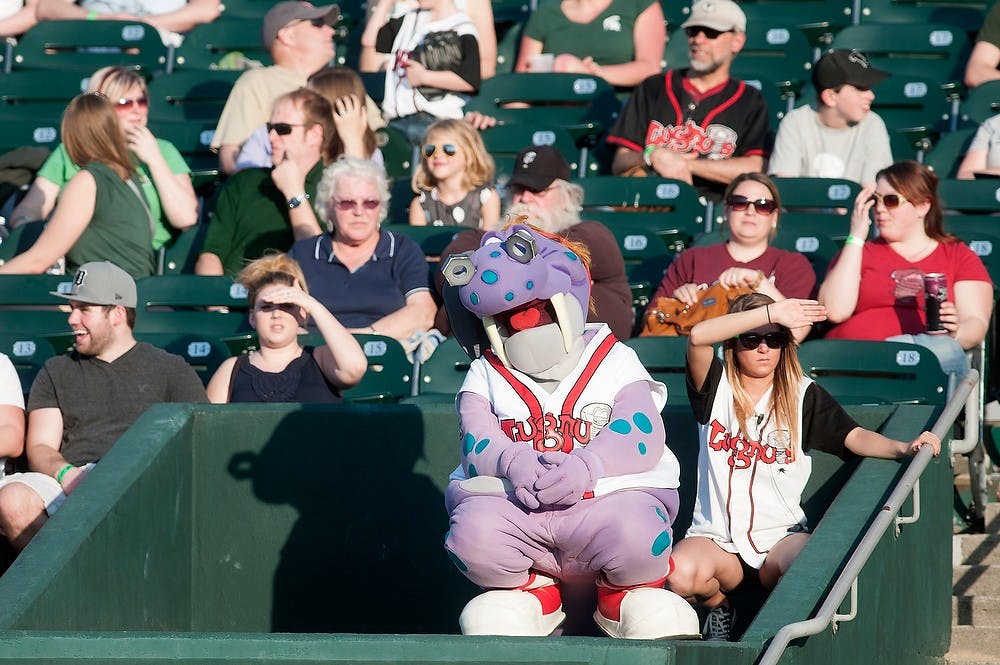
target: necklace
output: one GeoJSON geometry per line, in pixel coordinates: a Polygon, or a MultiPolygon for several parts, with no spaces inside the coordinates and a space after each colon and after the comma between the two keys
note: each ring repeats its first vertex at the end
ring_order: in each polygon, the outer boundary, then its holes
{"type": "Polygon", "coordinates": [[[931,248],[934,243],[934,239],[928,237],[927,242],[923,244],[919,251],[915,252],[904,252],[897,249],[896,250],[903,258],[912,263],[914,263],[924,258],[929,254],[928,249],[931,248]]]}

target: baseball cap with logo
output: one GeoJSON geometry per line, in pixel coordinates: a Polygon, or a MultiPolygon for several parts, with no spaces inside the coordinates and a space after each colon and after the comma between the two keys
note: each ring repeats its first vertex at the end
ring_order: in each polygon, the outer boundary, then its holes
{"type": "Polygon", "coordinates": [[[517,185],[530,189],[540,191],[549,187],[555,179],[569,180],[572,176],[572,169],[563,155],[553,146],[532,146],[523,149],[516,155],[513,174],[507,185],[517,185]]]}
{"type": "Polygon", "coordinates": [[[845,84],[849,84],[857,88],[870,89],[888,77],[891,73],[873,68],[866,57],[861,53],[855,50],[834,50],[826,54],[814,65],[812,75],[813,83],[817,92],[838,87],[845,84]]]}
{"type": "Polygon", "coordinates": [[[681,28],[693,27],[701,27],[726,32],[732,31],[746,33],[746,15],[736,2],[732,0],[699,0],[692,5],[690,14],[686,21],[682,23],[681,28]]]}
{"type": "Polygon", "coordinates": [[[128,273],[112,263],[105,261],[103,262],[90,262],[81,265],[76,272],[69,292],[49,292],[55,296],[94,305],[119,305],[135,309],[137,305],[137,293],[135,281],[128,273]]]}
{"type": "Polygon", "coordinates": [[[338,5],[330,5],[317,7],[308,2],[291,0],[276,4],[268,11],[264,18],[261,35],[264,46],[269,49],[276,38],[279,30],[296,20],[308,20],[323,18],[328,25],[332,26],[336,24],[340,15],[338,5]]]}

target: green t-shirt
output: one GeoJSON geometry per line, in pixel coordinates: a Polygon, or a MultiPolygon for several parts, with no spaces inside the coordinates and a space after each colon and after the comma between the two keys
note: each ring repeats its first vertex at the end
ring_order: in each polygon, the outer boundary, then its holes
{"type": "Polygon", "coordinates": [[[615,0],[590,23],[578,23],[570,21],[562,12],[560,0],[545,0],[530,17],[524,31],[525,35],[542,43],[542,52],[556,54],[568,53],[581,58],[590,56],[600,65],[613,65],[631,62],[635,58],[634,43],[634,27],[637,17],[653,3],[649,0],[615,0]]]}
{"type": "MultiPolygon", "coordinates": [[[[289,210],[286,199],[271,179],[271,168],[252,168],[239,171],[228,179],[219,194],[215,212],[208,226],[201,252],[218,255],[226,275],[236,275],[249,261],[259,258],[270,250],[287,252],[295,241],[289,219],[289,210]]],[[[322,175],[323,164],[319,161],[306,176],[305,190],[312,199],[302,205],[310,205],[315,199],[317,185],[322,175]]]]}
{"type": "MultiPolygon", "coordinates": [[[[171,239],[171,227],[164,214],[157,191],[145,164],[140,162],[138,166],[139,179],[153,218],[157,223],[152,245],[156,251],[171,239]]],[[[69,157],[64,145],[60,143],[38,171],[37,176],[42,177],[56,185],[61,189],[80,169],[69,157]]],[[[174,145],[162,139],[157,139],[158,147],[172,173],[177,174],[190,174],[190,168],[174,145]]]]}
{"type": "Polygon", "coordinates": [[[67,273],[71,274],[82,264],[93,261],[111,261],[135,278],[153,275],[155,266],[154,255],[151,243],[152,233],[146,208],[137,196],[138,189],[134,190],[120,179],[110,167],[102,163],[95,162],[83,167],[94,177],[96,188],[94,211],[90,221],[80,237],[66,254],[67,273]]]}

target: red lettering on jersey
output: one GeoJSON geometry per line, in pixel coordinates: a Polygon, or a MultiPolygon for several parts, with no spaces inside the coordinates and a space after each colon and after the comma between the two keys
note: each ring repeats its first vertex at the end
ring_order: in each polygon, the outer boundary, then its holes
{"type": "Polygon", "coordinates": [[[683,153],[693,152],[703,156],[710,156],[714,158],[727,158],[733,156],[736,150],[736,133],[730,128],[723,125],[710,125],[705,129],[690,119],[681,125],[664,125],[654,120],[650,122],[647,131],[646,146],[655,145],[683,153]]]}
{"type": "Polygon", "coordinates": [[[766,464],[781,463],[790,463],[794,459],[783,455],[781,460],[778,459],[778,452],[773,445],[763,445],[758,441],[748,440],[727,431],[725,427],[717,419],[710,422],[707,444],[710,449],[719,452],[729,453],[728,464],[733,469],[747,469],[755,459],[766,464]]]}
{"type": "Polygon", "coordinates": [[[556,415],[547,413],[539,417],[530,417],[525,420],[503,419],[499,421],[501,429],[514,442],[530,442],[534,449],[540,452],[558,451],[569,453],[577,446],[583,446],[589,443],[592,437],[591,422],[566,414],[556,415]]]}

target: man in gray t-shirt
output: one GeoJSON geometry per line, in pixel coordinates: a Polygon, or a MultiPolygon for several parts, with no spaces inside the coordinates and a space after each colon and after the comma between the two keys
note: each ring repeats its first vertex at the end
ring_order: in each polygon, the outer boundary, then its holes
{"type": "Polygon", "coordinates": [[[135,282],[124,270],[108,262],[90,262],[78,268],[70,294],[53,293],[69,300],[71,310],[68,321],[75,338],[75,351],[48,360],[33,383],[28,401],[28,428],[26,444],[29,472],[10,475],[0,482],[0,529],[15,549],[22,550],[92,467],[149,406],[162,402],[207,402],[205,391],[196,374],[182,358],[143,343],[137,343],[132,334],[137,299],[135,282]]]}
{"type": "Polygon", "coordinates": [[[893,162],[887,130],[883,120],[870,109],[876,95],[872,89],[890,74],[871,67],[866,57],[857,51],[835,50],[822,57],[813,68],[813,81],[817,97],[816,107],[805,106],[794,109],[780,123],[768,168],[769,174],[781,177],[804,177],[843,178],[863,184],[874,183],[876,173],[893,162]]]}

